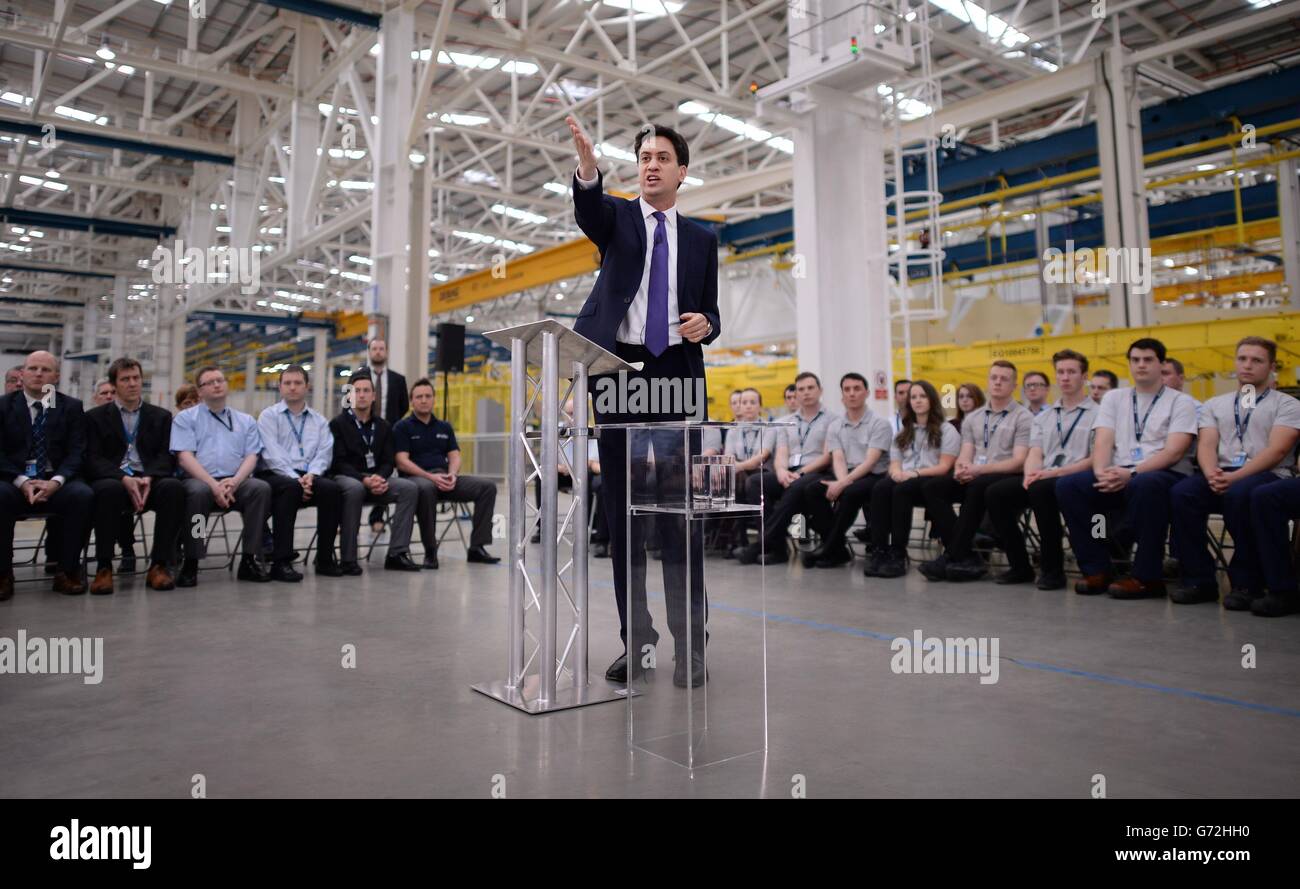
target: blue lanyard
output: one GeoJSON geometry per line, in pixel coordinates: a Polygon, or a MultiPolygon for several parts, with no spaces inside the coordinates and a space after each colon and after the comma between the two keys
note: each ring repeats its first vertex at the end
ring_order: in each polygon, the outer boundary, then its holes
{"type": "Polygon", "coordinates": [[[1133,389],[1132,404],[1134,427],[1135,441],[1140,444],[1149,418],[1156,404],[1159,400],[1166,388],[1162,385],[1154,397],[1140,421],[1138,417],[1137,398],[1138,394],[1136,388],[1133,389]]]}
{"type": "Polygon", "coordinates": [[[800,415],[796,414],[796,421],[799,437],[799,453],[802,454],[806,438],[811,431],[818,419],[823,415],[824,411],[820,409],[817,414],[808,424],[807,429],[803,427],[802,419],[800,415]]]}
{"type": "Polygon", "coordinates": [[[135,423],[134,428],[127,428],[126,412],[119,408],[119,413],[121,417],[128,450],[134,445],[138,433],[140,422],[140,413],[138,408],[135,412],[135,423]]]}
{"type": "Polygon", "coordinates": [[[303,436],[308,418],[308,414],[307,409],[303,411],[301,427],[295,427],[291,412],[286,409],[284,415],[288,422],[298,444],[299,454],[300,458],[305,456],[303,444],[303,436]]]}
{"type": "Polygon", "coordinates": [[[1240,412],[1240,392],[1234,399],[1234,420],[1237,440],[1241,443],[1243,450],[1245,446],[1244,438],[1248,430],[1249,424],[1255,410],[1258,405],[1266,396],[1269,390],[1265,390],[1255,401],[1255,407],[1253,407],[1247,412],[1243,422],[1240,412]]]}
{"type": "Polygon", "coordinates": [[[1077,414],[1068,432],[1067,431],[1062,438],[1061,406],[1056,407],[1056,425],[1060,447],[1064,451],[1084,412],[1085,408],[1082,405],[1076,408],[1077,414]]]}
{"type": "Polygon", "coordinates": [[[1009,413],[1009,408],[1000,412],[999,420],[993,426],[991,432],[989,426],[989,419],[991,411],[985,410],[983,434],[983,449],[987,452],[991,435],[995,434],[1002,421],[1009,413]]]}
{"type": "Polygon", "coordinates": [[[742,442],[743,456],[747,458],[752,457],[754,453],[754,449],[750,441],[751,431],[756,439],[761,436],[762,429],[746,429],[741,430],[742,438],[742,442]]]}
{"type": "MultiPolygon", "coordinates": [[[[214,412],[209,409],[209,413],[224,427],[229,431],[233,433],[233,415],[228,423],[222,416],[214,412]]],[[[222,409],[224,414],[226,409],[222,409]]]]}
{"type": "Polygon", "coordinates": [[[375,435],[375,426],[373,416],[368,423],[370,428],[369,433],[369,437],[367,437],[365,428],[354,413],[350,412],[353,419],[357,426],[358,430],[367,449],[373,451],[373,446],[375,435]]]}

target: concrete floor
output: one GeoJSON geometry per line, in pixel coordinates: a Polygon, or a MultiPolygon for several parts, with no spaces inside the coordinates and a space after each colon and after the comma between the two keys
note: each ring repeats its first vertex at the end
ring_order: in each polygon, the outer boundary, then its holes
{"type": "MultiPolygon", "coordinates": [[[[21,583],[13,601],[0,604],[0,636],[103,636],[106,663],[103,683],[93,687],[72,676],[0,675],[0,795],[7,797],[181,797],[201,773],[210,797],[487,796],[497,787],[512,797],[788,796],[800,775],[808,796],[1086,797],[1102,774],[1110,797],[1300,796],[1300,618],[1273,620],[1162,601],[1123,602],[990,584],[929,584],[916,574],[890,581],[863,578],[859,569],[805,570],[793,564],[763,568],[709,560],[712,647],[727,639],[758,638],[759,576],[766,580],[769,752],[691,771],[626,747],[627,711],[622,701],[531,718],[471,691],[471,684],[504,677],[506,568],[468,564],[458,544],[444,546],[441,570],[413,575],[381,571],[380,554],[364,578],[309,578],[301,585],[235,583],[224,571],[204,571],[198,589],[150,593],[140,577],[120,580],[114,597],[65,597],[48,591],[48,582],[21,583]],[[927,636],[989,636],[1000,640],[1000,681],[982,686],[974,675],[895,675],[889,639],[920,629],[927,636]],[[340,667],[342,645],[356,645],[357,669],[340,667]],[[1241,667],[1244,644],[1256,647],[1256,668],[1241,667]]],[[[619,649],[608,559],[592,565],[592,667],[597,678],[619,649]]]]}

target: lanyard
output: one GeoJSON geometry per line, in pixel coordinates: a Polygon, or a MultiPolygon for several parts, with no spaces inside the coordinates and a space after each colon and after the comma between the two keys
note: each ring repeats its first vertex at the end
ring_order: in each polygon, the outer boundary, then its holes
{"type": "Polygon", "coordinates": [[[304,457],[303,436],[308,418],[308,412],[304,409],[302,417],[302,422],[299,427],[295,427],[291,412],[286,410],[284,415],[288,422],[298,444],[299,453],[300,457],[304,457]]]}
{"type": "Polygon", "coordinates": [[[817,421],[823,415],[824,411],[820,409],[817,414],[808,424],[807,429],[804,428],[801,415],[796,414],[796,421],[799,437],[799,453],[803,454],[805,440],[817,421]]]}
{"type": "Polygon", "coordinates": [[[1137,390],[1133,388],[1132,404],[1134,427],[1135,441],[1140,444],[1149,418],[1156,404],[1159,400],[1166,388],[1162,385],[1155,395],[1152,401],[1141,420],[1138,419],[1137,396],[1137,390]]]}
{"type": "Polygon", "coordinates": [[[916,424],[913,429],[911,448],[915,464],[920,464],[922,452],[919,446],[924,437],[922,427],[916,424]]]}
{"type": "Polygon", "coordinates": [[[1248,430],[1249,424],[1257,405],[1266,397],[1268,389],[1255,400],[1255,407],[1253,407],[1247,412],[1243,421],[1240,412],[1240,393],[1234,399],[1234,420],[1236,431],[1236,437],[1244,449],[1245,445],[1244,438],[1248,430]]]}
{"type": "Polygon", "coordinates": [[[750,440],[751,431],[756,439],[761,436],[762,429],[746,429],[741,430],[743,455],[746,458],[752,457],[755,452],[750,440]]]}
{"type": "Polygon", "coordinates": [[[1009,408],[1000,412],[998,421],[993,426],[991,431],[989,427],[989,419],[991,411],[985,410],[983,434],[983,449],[987,452],[991,435],[995,435],[998,428],[1003,419],[1005,419],[1009,413],[1009,408]]]}
{"type": "Polygon", "coordinates": [[[140,415],[138,408],[135,414],[135,422],[134,427],[130,428],[127,425],[127,411],[118,409],[121,417],[128,450],[133,446],[139,431],[140,415]]]}
{"type": "Polygon", "coordinates": [[[365,428],[353,412],[352,417],[357,426],[359,432],[368,451],[373,451],[373,446],[375,435],[375,428],[374,418],[372,417],[368,424],[370,428],[368,437],[367,437],[365,428]]]}
{"type": "Polygon", "coordinates": [[[1061,407],[1056,407],[1056,426],[1060,448],[1064,451],[1084,412],[1085,408],[1081,405],[1076,410],[1076,416],[1068,431],[1062,435],[1061,407]]]}
{"type": "Polygon", "coordinates": [[[209,409],[209,413],[223,426],[229,431],[233,433],[233,415],[230,419],[228,423],[222,416],[214,412],[209,409]]]}

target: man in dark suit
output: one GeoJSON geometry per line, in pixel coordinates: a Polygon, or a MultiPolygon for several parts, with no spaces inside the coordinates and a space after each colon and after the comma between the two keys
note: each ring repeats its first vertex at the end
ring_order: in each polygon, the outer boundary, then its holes
{"type": "Polygon", "coordinates": [[[175,475],[176,463],[170,448],[172,417],[167,409],[143,402],[143,380],[141,366],[134,358],[119,358],[110,365],[108,373],[116,391],[114,399],[87,412],[87,477],[95,494],[94,515],[98,569],[90,588],[92,595],[113,593],[112,555],[122,516],[151,510],[155,512],[155,533],[146,583],[150,589],[164,591],[175,587],[169,566],[174,560],[178,529],[184,525],[185,485],[175,475]]]}
{"type": "MultiPolygon", "coordinates": [[[[705,394],[702,346],[719,336],[717,235],[676,212],[676,195],[687,174],[690,151],[683,137],[668,127],[644,127],[635,141],[641,197],[625,200],[605,195],[592,143],[573,117],[567,118],[579,160],[572,185],[578,226],[601,252],[601,272],[578,316],[573,329],[630,363],[643,364],[637,373],[653,391],[652,380],[681,380],[682,390],[705,394]]],[[[654,520],[661,547],[668,616],[675,643],[674,684],[698,686],[704,683],[704,645],[703,542],[698,522],[692,530],[690,600],[692,639],[686,640],[686,528],[679,517],[664,514],[654,520]]],[[[630,619],[636,647],[658,641],[645,602],[643,520],[634,522],[631,550],[633,556],[632,615],[627,615],[626,455],[629,444],[626,431],[609,429],[599,435],[599,456],[605,476],[602,492],[611,535],[616,595],[625,647],[630,619]]],[[[661,495],[682,497],[688,454],[682,453],[683,435],[666,430],[652,436],[632,435],[633,469],[648,467],[648,451],[653,444],[657,487],[661,495]]],[[[598,424],[688,419],[684,405],[652,405],[651,412],[610,412],[597,396],[594,415],[598,424]]],[[[615,683],[628,681],[627,651],[609,667],[606,677],[615,683]]],[[[610,381],[592,378],[590,390],[596,395],[610,381]]],[[[706,419],[705,398],[690,419],[706,419]]],[[[642,669],[642,652],[637,650],[632,672],[642,669]]],[[[693,435],[690,452],[699,454],[698,435],[693,435]]]]}
{"type": "Polygon", "coordinates": [[[56,515],[61,519],[58,540],[59,571],[55,574],[54,590],[68,594],[82,594],[86,588],[80,573],[80,552],[87,533],[93,493],[80,476],[84,459],[86,426],[81,402],[53,389],[58,379],[57,360],[47,351],[32,352],[24,364],[22,389],[0,398],[0,582],[0,600],[12,598],[14,587],[12,568],[14,528],[18,517],[32,515],[56,515]]]}
{"type": "MultiPolygon", "coordinates": [[[[375,338],[368,343],[368,362],[357,369],[367,371],[374,385],[374,402],[373,413],[376,418],[384,420],[391,428],[409,412],[409,394],[406,377],[387,366],[387,349],[385,340],[375,338]]],[[[373,508],[369,519],[375,534],[381,531],[386,507],[381,505],[373,508]]]]}

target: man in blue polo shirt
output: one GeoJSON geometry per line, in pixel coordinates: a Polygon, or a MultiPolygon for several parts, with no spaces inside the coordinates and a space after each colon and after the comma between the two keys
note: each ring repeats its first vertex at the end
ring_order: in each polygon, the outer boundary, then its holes
{"type": "Polygon", "coordinates": [[[468,562],[491,564],[501,561],[486,550],[492,534],[492,518],[496,496],[496,486],[489,481],[459,474],[461,458],[454,431],[450,424],[433,416],[434,392],[432,383],[423,377],[410,387],[411,414],[395,424],[393,429],[397,469],[401,476],[414,482],[418,489],[417,519],[425,552],[424,567],[437,569],[436,506],[439,499],[457,502],[473,502],[471,542],[467,555],[468,562]]]}

